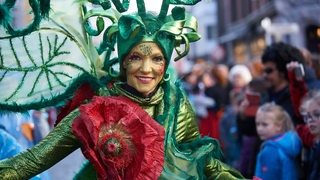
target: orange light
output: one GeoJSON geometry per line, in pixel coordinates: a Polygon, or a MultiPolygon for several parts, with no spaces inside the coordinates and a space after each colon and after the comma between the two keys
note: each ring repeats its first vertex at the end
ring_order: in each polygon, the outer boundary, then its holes
{"type": "Polygon", "coordinates": [[[320,28],[317,28],[317,36],[320,37],[320,28]]]}

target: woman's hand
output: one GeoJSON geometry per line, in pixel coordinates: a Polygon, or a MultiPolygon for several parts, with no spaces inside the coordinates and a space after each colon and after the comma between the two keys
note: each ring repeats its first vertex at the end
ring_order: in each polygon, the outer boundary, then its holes
{"type": "Polygon", "coordinates": [[[294,72],[296,80],[301,81],[303,80],[304,74],[304,70],[302,66],[301,68],[301,64],[296,61],[293,61],[289,63],[286,66],[286,67],[289,73],[290,72],[294,72]]]}
{"type": "Polygon", "coordinates": [[[299,67],[299,63],[297,61],[293,61],[289,63],[286,65],[287,70],[289,71],[293,71],[294,69],[299,67]]]}

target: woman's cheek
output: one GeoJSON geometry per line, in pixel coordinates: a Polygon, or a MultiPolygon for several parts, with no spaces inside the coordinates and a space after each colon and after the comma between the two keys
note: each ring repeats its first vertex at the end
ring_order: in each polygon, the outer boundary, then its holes
{"type": "Polygon", "coordinates": [[[128,64],[128,69],[127,67],[128,71],[133,72],[137,71],[140,67],[140,63],[138,62],[132,62],[128,64]]]}
{"type": "Polygon", "coordinates": [[[159,74],[162,75],[164,74],[164,66],[161,66],[158,70],[159,74]]]}

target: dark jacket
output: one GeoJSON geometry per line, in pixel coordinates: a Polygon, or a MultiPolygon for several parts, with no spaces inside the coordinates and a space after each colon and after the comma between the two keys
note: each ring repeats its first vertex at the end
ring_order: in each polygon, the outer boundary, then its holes
{"type": "Polygon", "coordinates": [[[320,143],[318,142],[313,145],[310,152],[309,162],[308,169],[309,170],[307,174],[309,175],[308,180],[319,180],[320,178],[320,143]]]}
{"type": "Polygon", "coordinates": [[[290,93],[289,86],[286,87],[282,89],[282,90],[278,92],[274,92],[271,90],[268,91],[269,99],[268,103],[269,102],[273,102],[276,104],[280,106],[290,115],[295,126],[299,123],[298,119],[294,110],[293,103],[292,105],[291,97],[290,93]]]}

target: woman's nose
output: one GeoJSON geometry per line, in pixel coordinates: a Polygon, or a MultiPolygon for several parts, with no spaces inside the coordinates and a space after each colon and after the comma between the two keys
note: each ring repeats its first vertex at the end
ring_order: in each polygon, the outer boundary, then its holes
{"type": "Polygon", "coordinates": [[[140,71],[146,73],[153,71],[152,70],[152,62],[149,60],[143,60],[142,64],[140,68],[140,71]]]}

